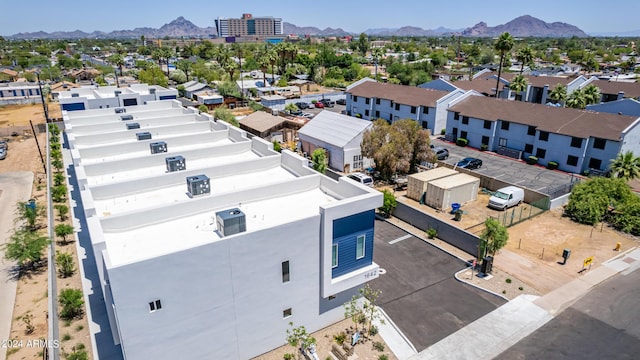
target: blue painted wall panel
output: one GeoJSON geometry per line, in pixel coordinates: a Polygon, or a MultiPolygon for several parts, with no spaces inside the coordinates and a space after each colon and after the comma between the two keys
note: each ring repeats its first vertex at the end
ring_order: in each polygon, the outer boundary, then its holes
{"type": "Polygon", "coordinates": [[[373,248],[375,215],[374,210],[356,214],[340,219],[334,220],[333,229],[333,244],[338,244],[338,266],[332,269],[332,277],[337,277],[372,264],[373,260],[373,248]],[[365,234],[365,253],[363,258],[356,259],[357,237],[365,234]]]}
{"type": "Polygon", "coordinates": [[[172,99],[176,99],[176,96],[174,95],[170,95],[166,96],[160,96],[159,99],[162,100],[172,99]]]}

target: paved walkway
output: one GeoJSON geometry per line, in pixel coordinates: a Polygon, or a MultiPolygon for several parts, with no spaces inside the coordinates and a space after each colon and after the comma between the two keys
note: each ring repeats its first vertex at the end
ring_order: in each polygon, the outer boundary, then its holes
{"type": "MultiPolygon", "coordinates": [[[[15,209],[17,201],[26,201],[31,197],[31,193],[33,181],[33,172],[23,171],[19,172],[0,173],[0,342],[9,338],[17,287],[17,280],[13,275],[14,263],[5,260],[1,245],[5,244],[8,240],[14,227],[15,209]]],[[[6,357],[6,347],[0,346],[0,360],[6,357]]]]}
{"type": "Polygon", "coordinates": [[[619,273],[626,274],[640,268],[640,249],[632,249],[606,262],[602,266],[587,272],[582,276],[541,297],[522,295],[423,351],[408,358],[412,360],[439,359],[445,358],[452,359],[491,359],[498,355],[532,333],[550,320],[557,314],[573,304],[587,293],[595,286],[619,273]]]}

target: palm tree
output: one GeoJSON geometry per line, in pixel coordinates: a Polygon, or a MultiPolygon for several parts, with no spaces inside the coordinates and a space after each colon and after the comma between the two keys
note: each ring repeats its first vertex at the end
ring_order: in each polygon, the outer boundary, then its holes
{"type": "Polygon", "coordinates": [[[583,89],[576,89],[568,96],[567,100],[566,105],[571,108],[584,109],[586,106],[586,98],[583,89]]]}
{"type": "Polygon", "coordinates": [[[549,98],[557,103],[561,103],[564,107],[564,104],[567,99],[567,88],[566,86],[561,84],[557,84],[555,88],[549,93],[549,98]]]}
{"type": "Polygon", "coordinates": [[[623,179],[628,180],[632,180],[636,178],[640,177],[640,157],[636,157],[633,152],[627,150],[627,152],[618,154],[615,160],[611,160],[610,168],[614,177],[623,179]]]}
{"type": "Polygon", "coordinates": [[[185,72],[186,78],[188,82],[189,79],[189,72],[192,68],[193,64],[191,61],[182,59],[183,60],[179,60],[176,64],[176,67],[181,70],[185,72]]]}
{"type": "Polygon", "coordinates": [[[254,56],[257,62],[259,67],[263,74],[263,82],[266,87],[266,73],[270,66],[272,67],[272,74],[273,72],[273,66],[277,59],[277,55],[273,49],[265,47],[265,48],[257,50],[254,56]]]}
{"type": "Polygon", "coordinates": [[[600,91],[599,88],[592,84],[590,84],[583,88],[583,89],[586,105],[595,104],[596,104],[600,103],[601,97],[600,91]]]}
{"type": "Polygon", "coordinates": [[[376,48],[371,51],[371,54],[374,61],[375,67],[375,75],[374,77],[377,82],[378,66],[379,60],[381,59],[384,54],[384,50],[381,48],[376,48]]]}
{"type": "Polygon", "coordinates": [[[500,58],[496,88],[495,97],[498,98],[499,87],[502,67],[506,54],[513,48],[514,44],[514,40],[512,36],[507,32],[500,35],[494,44],[494,49],[500,53],[500,58]]]}
{"type": "Polygon", "coordinates": [[[118,67],[120,72],[120,76],[122,76],[123,72],[122,73],[122,68],[124,64],[124,58],[119,54],[113,54],[109,59],[109,61],[114,65],[118,67]]]}
{"type": "Polygon", "coordinates": [[[516,75],[512,80],[509,86],[512,91],[513,89],[516,93],[516,101],[522,100],[523,96],[522,97],[522,93],[524,90],[525,92],[528,87],[528,80],[522,75],[516,75]]]}
{"type": "Polygon", "coordinates": [[[533,51],[529,46],[522,48],[517,52],[516,58],[520,63],[521,61],[521,66],[520,75],[522,75],[524,68],[525,65],[531,65],[534,59],[534,55],[533,51]]]}

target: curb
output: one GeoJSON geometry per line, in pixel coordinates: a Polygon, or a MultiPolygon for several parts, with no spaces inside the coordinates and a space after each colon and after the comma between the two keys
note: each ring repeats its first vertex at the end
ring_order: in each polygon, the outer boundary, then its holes
{"type": "Polygon", "coordinates": [[[457,281],[461,282],[488,293],[501,298],[507,301],[507,302],[511,301],[511,300],[504,296],[500,294],[484,288],[472,283],[462,279],[458,277],[459,274],[473,268],[474,267],[468,267],[466,268],[461,270],[455,273],[454,276],[457,281]]]}

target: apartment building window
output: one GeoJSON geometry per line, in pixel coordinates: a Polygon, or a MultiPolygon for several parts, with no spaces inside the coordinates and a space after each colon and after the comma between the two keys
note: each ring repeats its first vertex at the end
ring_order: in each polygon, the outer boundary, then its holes
{"type": "Polygon", "coordinates": [[[595,158],[591,158],[589,162],[589,168],[594,169],[598,169],[598,171],[601,167],[601,163],[603,162],[599,159],[595,158]]]}
{"type": "Polygon", "coordinates": [[[548,141],[549,137],[549,132],[544,131],[540,131],[539,136],[539,140],[542,141],[548,141]]]}
{"type": "Polygon", "coordinates": [[[370,103],[370,98],[365,98],[365,104],[369,105],[370,103]]]}
{"type": "Polygon", "coordinates": [[[501,129],[507,131],[508,131],[510,126],[510,122],[506,121],[502,121],[501,124],[501,129]]]}
{"type": "Polygon", "coordinates": [[[354,155],[353,158],[353,168],[356,169],[362,169],[363,167],[362,155],[354,155]]]}
{"type": "Polygon", "coordinates": [[[459,128],[456,127],[452,128],[452,132],[454,139],[456,139],[458,134],[458,129],[459,128]]]}
{"type": "Polygon", "coordinates": [[[423,106],[422,111],[423,114],[428,114],[429,112],[429,107],[427,106],[423,106]]]}
{"type": "Polygon", "coordinates": [[[158,299],[148,303],[150,312],[154,312],[161,309],[162,307],[161,300],[158,299]]]}
{"type": "Polygon", "coordinates": [[[332,249],[332,268],[334,268],[338,266],[338,244],[333,244],[332,249]]]}
{"type": "Polygon", "coordinates": [[[483,124],[484,129],[491,129],[491,121],[485,120],[484,121],[484,126],[483,124]]]}
{"type": "Polygon", "coordinates": [[[376,98],[376,105],[380,105],[380,98],[376,98]]]}
{"type": "Polygon", "coordinates": [[[283,318],[285,319],[292,316],[292,308],[288,308],[283,311],[283,318]]]}
{"type": "Polygon", "coordinates": [[[288,260],[283,262],[282,262],[281,266],[282,270],[282,282],[285,283],[289,282],[290,280],[290,264],[288,260]]]}
{"type": "Polygon", "coordinates": [[[499,143],[497,144],[501,147],[507,147],[507,138],[499,138],[499,143]]]}
{"type": "Polygon", "coordinates": [[[453,120],[454,118],[454,120],[458,120],[459,118],[459,112],[454,112],[453,120]]]}
{"type": "Polygon", "coordinates": [[[397,104],[396,102],[395,106],[395,110],[398,111],[400,110],[400,104],[397,104]]]}
{"type": "Polygon", "coordinates": [[[577,166],[578,162],[578,156],[568,155],[567,160],[566,162],[568,166],[577,166]]]}
{"type": "Polygon", "coordinates": [[[467,131],[461,131],[460,133],[460,137],[466,139],[467,139],[468,134],[467,131]]]}
{"type": "Polygon", "coordinates": [[[463,124],[467,125],[469,122],[469,117],[467,116],[463,116],[462,120],[462,124],[463,124]]]}
{"type": "Polygon", "coordinates": [[[361,235],[357,237],[356,252],[356,259],[359,259],[364,258],[365,254],[365,241],[366,237],[365,235],[361,235]]]}
{"type": "Polygon", "coordinates": [[[593,148],[598,149],[605,149],[606,141],[606,140],[599,138],[595,138],[594,141],[593,148]]]}
{"type": "Polygon", "coordinates": [[[482,138],[481,143],[487,145],[488,145],[490,140],[489,136],[482,136],[482,138]]]}
{"type": "Polygon", "coordinates": [[[531,153],[529,154],[533,153],[533,148],[534,148],[533,144],[525,144],[524,152],[527,153],[531,153]]]}
{"type": "Polygon", "coordinates": [[[538,157],[540,159],[544,159],[546,155],[546,149],[544,149],[538,148],[536,151],[536,157],[538,157]]]}
{"type": "Polygon", "coordinates": [[[424,129],[428,129],[428,121],[422,121],[422,128],[424,129]]]}
{"type": "Polygon", "coordinates": [[[375,111],[375,116],[376,118],[380,118],[380,111],[375,110],[377,111],[375,111]]]}
{"type": "Polygon", "coordinates": [[[353,102],[357,102],[358,101],[358,97],[357,96],[353,96],[353,102]]]}
{"type": "Polygon", "coordinates": [[[574,137],[572,137],[571,142],[571,147],[580,148],[582,147],[582,138],[574,137]]]}
{"type": "Polygon", "coordinates": [[[393,108],[394,106],[394,101],[390,100],[390,107],[393,108]]]}
{"type": "Polygon", "coordinates": [[[528,126],[527,136],[528,135],[535,136],[536,130],[535,126],[528,126]]]}
{"type": "Polygon", "coordinates": [[[415,106],[411,106],[410,112],[412,113],[410,114],[416,114],[416,110],[417,110],[415,106]]]}
{"type": "Polygon", "coordinates": [[[365,109],[365,116],[367,116],[368,118],[369,114],[369,110],[367,109],[365,109]]]}

